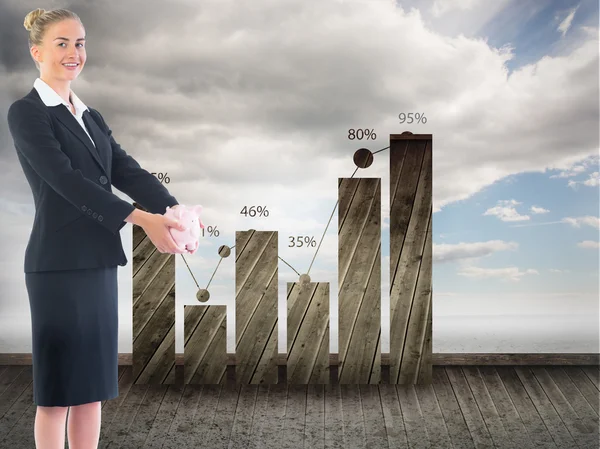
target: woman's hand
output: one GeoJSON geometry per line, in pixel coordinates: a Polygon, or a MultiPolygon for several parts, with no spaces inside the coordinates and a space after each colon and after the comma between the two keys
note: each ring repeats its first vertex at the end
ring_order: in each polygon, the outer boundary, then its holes
{"type": "Polygon", "coordinates": [[[159,214],[147,214],[143,223],[140,224],[148,236],[160,253],[169,253],[173,254],[180,253],[180,254],[189,252],[184,248],[180,248],[172,237],[169,231],[169,227],[174,227],[180,230],[185,230],[185,226],[181,224],[175,219],[159,214]]]}

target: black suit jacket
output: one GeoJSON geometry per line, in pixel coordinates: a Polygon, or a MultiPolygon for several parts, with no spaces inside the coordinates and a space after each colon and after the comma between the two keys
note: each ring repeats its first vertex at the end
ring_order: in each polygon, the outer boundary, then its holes
{"type": "Polygon", "coordinates": [[[140,167],[139,163],[124,151],[114,139],[110,129],[99,112],[92,108],[83,113],[83,120],[96,145],[96,148],[70,111],[62,104],[50,107],[44,104],[34,87],[27,95],[11,104],[8,111],[8,124],[23,171],[31,188],[36,211],[29,241],[25,253],[24,272],[77,269],[126,265],[128,260],[124,252],[119,231],[126,224],[124,220],[136,207],[112,193],[111,184],[152,213],[164,213],[167,207],[179,204],[155,176],[140,167]]]}

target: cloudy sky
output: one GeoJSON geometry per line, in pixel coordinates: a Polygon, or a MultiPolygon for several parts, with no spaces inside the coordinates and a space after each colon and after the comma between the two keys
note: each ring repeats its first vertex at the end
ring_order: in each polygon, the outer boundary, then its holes
{"type": "MultiPolygon", "coordinates": [[[[234,244],[236,229],[278,230],[280,256],[302,273],[307,271],[315,249],[288,248],[289,235],[322,236],[337,199],[337,179],[353,174],[352,153],[362,145],[376,151],[389,145],[389,134],[409,131],[434,135],[434,291],[433,352],[598,352],[599,288],[599,106],[598,5],[596,1],[437,0],[415,1],[369,0],[300,0],[121,2],[47,2],[42,8],[67,7],[79,14],[86,29],[88,62],[72,88],[84,102],[102,112],[120,145],[150,172],[169,173],[168,189],[183,204],[203,204],[205,224],[218,227],[220,237],[203,239],[199,252],[186,259],[201,287],[205,287],[218,262],[217,247],[234,244]],[[347,140],[348,128],[374,128],[378,139],[360,142],[347,140]],[[239,214],[245,205],[265,205],[270,213],[268,218],[247,218],[239,214]],[[417,111],[426,115],[427,124],[400,124],[397,114],[417,111]]],[[[34,215],[31,192],[18,162],[5,117],[10,104],[30,91],[38,72],[29,54],[23,18],[41,3],[28,0],[4,0],[0,6],[0,165],[0,207],[2,251],[0,255],[0,352],[31,352],[30,317],[23,271],[23,257],[34,215]]],[[[354,175],[382,178],[382,309],[389,307],[389,175],[388,151],[380,152],[372,166],[354,175]]],[[[337,210],[310,273],[313,281],[331,282],[331,292],[337,292],[337,210]]],[[[183,352],[183,304],[195,304],[195,284],[180,255],[177,259],[177,352],[183,352]]],[[[131,352],[131,262],[120,270],[120,352],[131,352]]],[[[232,257],[223,261],[210,286],[212,304],[233,304],[235,268],[232,257]]],[[[285,305],[285,285],[298,279],[289,266],[279,263],[280,303],[285,305]]],[[[337,295],[332,293],[332,351],[337,351],[337,295]]],[[[389,350],[389,316],[383,312],[382,350],[389,350]]],[[[228,350],[233,351],[234,316],[230,313],[228,350]]],[[[125,246],[131,243],[131,224],[121,230],[125,246]]],[[[284,325],[279,333],[282,352],[286,334],[284,325]]]]}

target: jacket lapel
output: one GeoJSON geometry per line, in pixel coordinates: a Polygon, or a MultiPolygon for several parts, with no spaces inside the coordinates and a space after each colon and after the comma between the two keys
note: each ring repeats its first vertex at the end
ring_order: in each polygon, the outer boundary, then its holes
{"type": "MultiPolygon", "coordinates": [[[[99,157],[99,162],[106,174],[106,172],[109,164],[108,153],[111,149],[109,145],[104,145],[109,142],[106,137],[93,118],[89,110],[85,110],[82,115],[82,118],[87,129],[93,139],[96,146],[92,148],[99,157]]],[[[89,136],[84,136],[87,138],[89,143],[89,136]]]]}
{"type": "MultiPolygon", "coordinates": [[[[83,143],[99,166],[104,170],[104,167],[96,149],[90,139],[70,111],[63,105],[59,105],[48,108],[50,111],[83,143]]],[[[88,129],[93,138],[95,137],[93,132],[88,129]]],[[[84,118],[84,123],[87,125],[84,118]]],[[[85,118],[85,111],[84,116],[85,118]]]]}
{"type": "MultiPolygon", "coordinates": [[[[83,112],[82,118],[87,129],[94,141],[94,143],[91,142],[89,137],[79,124],[77,120],[69,110],[63,105],[61,105],[47,107],[50,113],[57,117],[60,122],[68,129],[82,142],[98,165],[109,178],[111,177],[107,174],[108,160],[106,154],[106,150],[103,150],[103,146],[106,142],[102,132],[98,127],[94,120],[90,118],[88,109],[83,112]]],[[[30,92],[37,100],[43,103],[34,87],[30,92]]]]}

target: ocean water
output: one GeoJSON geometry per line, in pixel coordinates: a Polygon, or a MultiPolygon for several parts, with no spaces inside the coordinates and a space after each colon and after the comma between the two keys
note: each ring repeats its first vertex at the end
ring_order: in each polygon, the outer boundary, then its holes
{"type": "MultiPolygon", "coordinates": [[[[542,353],[600,353],[600,320],[598,316],[590,315],[519,315],[433,316],[433,336],[432,344],[434,353],[505,353],[509,352],[542,353]]],[[[0,319],[0,353],[31,353],[31,330],[29,315],[15,315],[1,314],[0,319]]],[[[127,320],[123,320],[120,327],[119,351],[128,353],[132,351],[131,336],[131,329],[127,320]]]]}
{"type": "Polygon", "coordinates": [[[600,319],[596,315],[489,315],[463,316],[433,316],[433,336],[432,344],[434,353],[472,353],[476,352],[489,353],[522,352],[529,353],[600,353],[600,319]]]}

